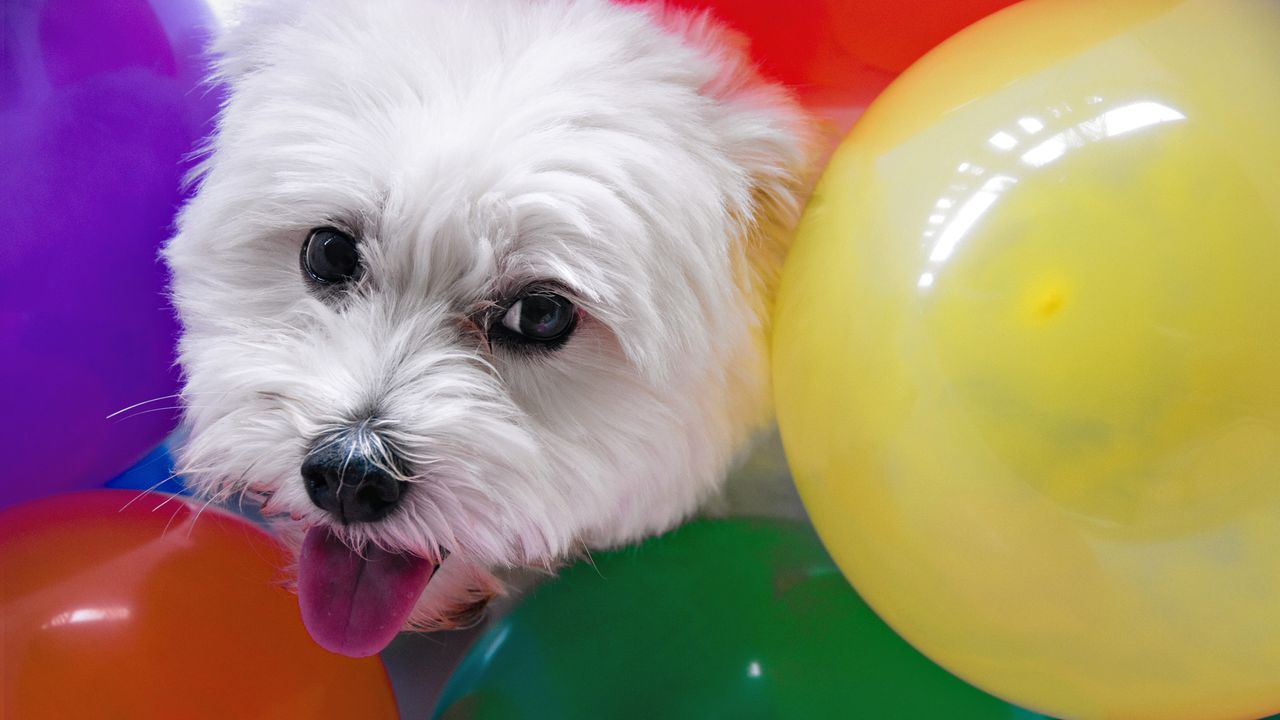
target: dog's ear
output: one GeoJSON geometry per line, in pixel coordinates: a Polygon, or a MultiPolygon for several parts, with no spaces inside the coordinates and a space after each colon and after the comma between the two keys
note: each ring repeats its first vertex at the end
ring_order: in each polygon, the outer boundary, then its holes
{"type": "Polygon", "coordinates": [[[759,298],[770,297],[809,189],[813,183],[821,141],[815,121],[802,109],[787,88],[763,78],[751,59],[748,39],[718,22],[708,11],[693,13],[659,6],[652,8],[660,24],[684,37],[685,42],[709,58],[718,70],[700,91],[716,103],[717,132],[729,157],[749,181],[745,192],[728,200],[736,216],[741,219],[747,267],[759,298]]]}
{"type": "Polygon", "coordinates": [[[817,143],[812,133],[809,118],[780,87],[758,83],[735,88],[735,93],[721,97],[720,136],[726,138],[729,155],[749,179],[748,193],[734,204],[735,213],[740,219],[748,264],[763,298],[770,298],[812,184],[817,143]]]}
{"type": "Polygon", "coordinates": [[[272,48],[276,43],[277,33],[287,30],[304,11],[307,0],[256,0],[234,6],[231,14],[215,32],[210,47],[214,79],[230,85],[270,63],[272,48]]]}

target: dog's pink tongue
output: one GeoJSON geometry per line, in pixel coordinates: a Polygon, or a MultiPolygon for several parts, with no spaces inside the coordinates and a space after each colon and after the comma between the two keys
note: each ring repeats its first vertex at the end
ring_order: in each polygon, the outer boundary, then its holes
{"type": "Polygon", "coordinates": [[[373,655],[386,647],[401,629],[435,570],[435,564],[420,557],[390,553],[371,546],[358,555],[324,527],[315,527],[307,531],[299,559],[299,602],[304,625],[315,641],[327,650],[353,657],[373,655]]]}

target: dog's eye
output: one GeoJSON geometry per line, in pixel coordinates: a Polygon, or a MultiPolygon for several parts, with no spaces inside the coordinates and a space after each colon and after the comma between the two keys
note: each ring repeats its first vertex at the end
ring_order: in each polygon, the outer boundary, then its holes
{"type": "Polygon", "coordinates": [[[359,275],[361,267],[356,241],[349,235],[331,227],[320,227],[312,230],[304,243],[301,256],[303,269],[312,279],[325,284],[338,284],[351,281],[359,275]]]}
{"type": "Polygon", "coordinates": [[[501,324],[506,336],[516,340],[555,346],[565,341],[574,328],[576,317],[575,307],[569,300],[557,294],[539,291],[524,295],[511,304],[502,317],[501,324]]]}

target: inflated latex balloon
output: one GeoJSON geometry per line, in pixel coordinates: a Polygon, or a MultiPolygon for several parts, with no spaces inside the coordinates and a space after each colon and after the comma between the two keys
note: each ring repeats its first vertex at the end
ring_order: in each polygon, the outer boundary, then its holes
{"type": "Polygon", "coordinates": [[[1280,710],[1280,133],[1280,3],[1243,0],[1045,1],[1016,5],[962,32],[916,64],[874,103],[829,165],[803,221],[781,285],[773,348],[779,423],[800,492],[824,542],[857,589],[905,638],[941,664],[988,691],[1055,716],[1177,719],[1255,717],[1280,710]]]}
{"type": "Polygon", "coordinates": [[[811,0],[782,4],[774,0],[669,0],[668,6],[709,10],[717,17],[749,38],[752,52],[765,74],[794,88],[802,102],[844,130],[890,81],[926,52],[961,29],[1016,0],[811,0]]]}
{"type": "Polygon", "coordinates": [[[132,466],[105,483],[105,487],[118,489],[150,491],[172,494],[190,495],[190,491],[185,485],[184,479],[176,473],[176,462],[171,451],[174,438],[170,438],[153,449],[132,466]]]}
{"type": "Polygon", "coordinates": [[[566,570],[559,579],[541,588],[477,642],[444,691],[437,717],[459,720],[585,719],[822,718],[861,717],[1038,718],[978,691],[943,671],[900,639],[863,604],[825,554],[811,529],[796,522],[735,520],[698,522],[634,548],[601,555],[566,570]]]}
{"type": "Polygon", "coordinates": [[[288,554],[261,530],[241,518],[176,497],[117,490],[99,490],[48,497],[0,511],[0,692],[0,716],[18,719],[61,718],[395,718],[395,702],[381,663],[375,658],[356,660],[331,654],[314,645],[302,625],[294,596],[282,585],[288,554]]]}
{"type": "Polygon", "coordinates": [[[6,449],[5,477],[0,480],[0,506],[68,489],[99,486],[138,460],[174,427],[172,395],[178,387],[173,360],[175,324],[165,296],[165,274],[157,256],[178,204],[186,160],[216,109],[218,95],[200,84],[207,11],[198,0],[33,0],[4,3],[0,99],[0,218],[0,263],[8,270],[0,289],[0,379],[6,389],[0,436],[13,440],[6,449]],[[163,399],[109,419],[114,412],[157,397],[163,399]]]}

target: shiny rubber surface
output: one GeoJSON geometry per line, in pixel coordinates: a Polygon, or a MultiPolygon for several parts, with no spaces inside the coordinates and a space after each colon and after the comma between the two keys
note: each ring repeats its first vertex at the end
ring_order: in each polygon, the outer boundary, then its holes
{"type": "Polygon", "coordinates": [[[963,31],[914,65],[875,102],[834,157],[808,210],[782,282],[773,347],[780,428],[801,494],[829,551],[860,592],[905,638],[944,666],[988,691],[1055,716],[1149,718],[1254,717],[1280,711],[1280,139],[1280,3],[1251,0],[1046,1],[1017,4],[963,31]]]}
{"type": "Polygon", "coordinates": [[[303,628],[294,595],[285,588],[289,554],[251,522],[184,498],[119,490],[99,490],[54,496],[6,509],[0,518],[0,717],[28,720],[44,718],[273,718],[396,718],[395,700],[379,659],[355,660],[328,653],[314,643],[303,628]]]}

